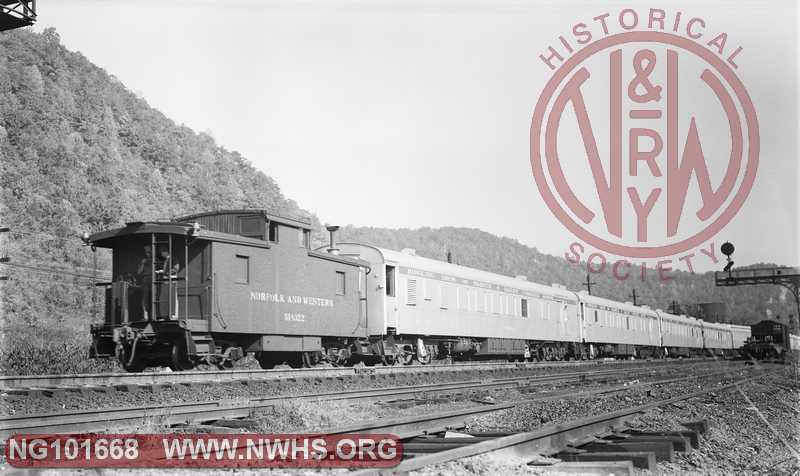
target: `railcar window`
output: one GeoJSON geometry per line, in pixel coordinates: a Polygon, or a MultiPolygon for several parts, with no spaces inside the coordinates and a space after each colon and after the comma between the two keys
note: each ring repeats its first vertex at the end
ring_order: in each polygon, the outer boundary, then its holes
{"type": "Polygon", "coordinates": [[[521,300],[521,307],[520,309],[521,317],[526,318],[528,317],[528,303],[527,299],[523,298],[521,300]]]}
{"type": "Polygon", "coordinates": [[[441,285],[440,289],[441,297],[441,301],[440,305],[441,309],[448,309],[449,304],[448,293],[448,289],[446,285],[441,285]]]}
{"type": "Polygon", "coordinates": [[[433,297],[434,289],[434,281],[430,279],[425,279],[424,282],[425,295],[424,299],[428,301],[431,301],[433,297]]]}
{"type": "Polygon", "coordinates": [[[386,284],[385,288],[387,296],[396,296],[395,285],[395,266],[386,266],[386,284]]]}
{"type": "Polygon", "coordinates": [[[346,294],[346,277],[345,273],[340,271],[336,271],[336,295],[342,295],[342,296],[346,294]]]}
{"type": "Polygon", "coordinates": [[[599,321],[598,310],[594,310],[594,322],[598,322],[599,321]]]}
{"type": "Polygon", "coordinates": [[[626,317],[626,326],[627,330],[630,330],[630,319],[627,315],[626,317]]]}
{"type": "Polygon", "coordinates": [[[417,301],[417,280],[409,278],[407,281],[407,299],[406,301],[407,305],[416,305],[417,301]]]}
{"type": "Polygon", "coordinates": [[[249,284],[249,257],[244,255],[236,255],[236,283],[243,284],[249,284]]]}

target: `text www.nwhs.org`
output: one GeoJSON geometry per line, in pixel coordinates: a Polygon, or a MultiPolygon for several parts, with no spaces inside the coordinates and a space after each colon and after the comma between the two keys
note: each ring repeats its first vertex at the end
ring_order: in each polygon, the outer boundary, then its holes
{"type": "Polygon", "coordinates": [[[28,468],[87,467],[270,467],[332,468],[393,467],[401,461],[403,450],[402,443],[395,435],[379,434],[317,435],[209,434],[198,435],[188,434],[142,434],[90,435],[14,435],[6,441],[5,458],[11,466],[28,468]]]}

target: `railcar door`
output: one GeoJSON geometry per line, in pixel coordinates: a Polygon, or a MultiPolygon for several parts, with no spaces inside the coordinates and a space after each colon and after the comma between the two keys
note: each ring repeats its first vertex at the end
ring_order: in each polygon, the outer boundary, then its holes
{"type": "Polygon", "coordinates": [[[587,330],[588,323],[587,323],[584,305],[583,301],[579,301],[577,307],[578,311],[579,341],[583,342],[586,340],[587,330]]]}
{"type": "Polygon", "coordinates": [[[397,267],[393,265],[387,264],[385,266],[385,300],[386,326],[388,327],[397,329],[398,322],[397,282],[398,284],[397,267]]]}

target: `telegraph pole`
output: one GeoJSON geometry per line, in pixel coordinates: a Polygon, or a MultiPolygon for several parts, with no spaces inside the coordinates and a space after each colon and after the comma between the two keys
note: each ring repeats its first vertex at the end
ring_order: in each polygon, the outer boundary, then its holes
{"type": "Polygon", "coordinates": [[[632,290],[632,294],[628,297],[632,297],[632,302],[634,306],[638,306],[637,299],[636,289],[634,287],[632,290]]]}
{"type": "MultiPolygon", "coordinates": [[[[6,263],[10,261],[10,259],[6,252],[4,251],[2,256],[0,258],[0,263],[6,263]]],[[[10,228],[8,227],[0,227],[0,233],[6,233],[10,232],[10,228]]],[[[0,275],[0,281],[5,281],[9,280],[9,276],[5,275],[0,275]]]]}
{"type": "Polygon", "coordinates": [[[592,296],[592,290],[591,286],[598,283],[592,282],[590,278],[590,274],[588,272],[586,275],[586,280],[582,285],[587,287],[588,294],[592,296]]]}

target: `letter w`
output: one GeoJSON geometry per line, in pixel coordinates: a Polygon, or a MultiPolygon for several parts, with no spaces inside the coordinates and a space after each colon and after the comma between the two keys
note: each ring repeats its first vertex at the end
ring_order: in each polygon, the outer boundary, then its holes
{"type": "Polygon", "coordinates": [[[732,142],[730,158],[724,178],[715,192],[712,187],[695,119],[691,119],[689,128],[680,163],[678,159],[678,74],[677,52],[668,49],[667,54],[667,119],[668,123],[667,142],[667,236],[674,236],[677,232],[684,206],[691,176],[695,174],[703,206],[696,211],[696,216],[704,221],[711,217],[720,207],[733,189],[742,162],[743,142],[742,129],[736,108],[730,95],[718,79],[707,69],[700,76],[715,93],[725,111],[729,122],[732,142]]]}

